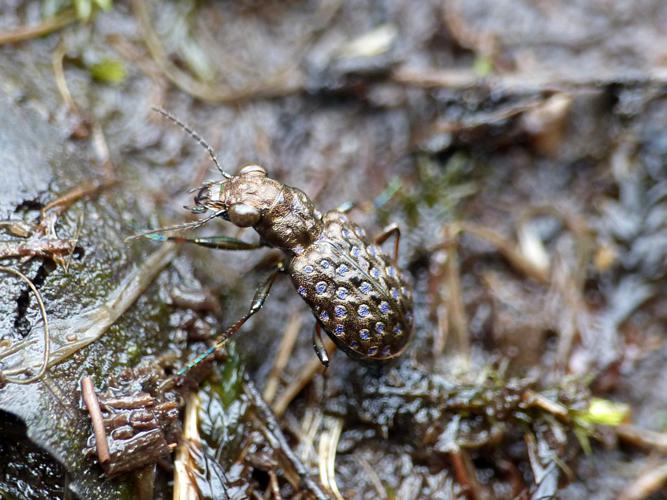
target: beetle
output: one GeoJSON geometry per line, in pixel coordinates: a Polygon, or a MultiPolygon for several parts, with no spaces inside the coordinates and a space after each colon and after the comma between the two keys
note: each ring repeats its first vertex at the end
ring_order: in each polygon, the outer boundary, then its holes
{"type": "Polygon", "coordinates": [[[218,337],[214,345],[185,366],[178,374],[183,374],[213,353],[235,334],[247,320],[261,309],[278,274],[283,272],[289,275],[297,292],[309,306],[315,316],[316,324],[313,334],[313,347],[322,364],[328,367],[329,360],[321,338],[321,330],[325,331],[339,348],[354,359],[383,361],[398,357],[404,350],[413,331],[413,304],[411,287],[397,265],[400,231],[397,225],[391,225],[371,242],[362,228],[350,221],[346,213],[351,207],[342,207],[322,214],[304,192],[269,177],[266,170],[258,165],[246,165],[235,175],[230,175],[222,169],[211,146],[192,129],[166,111],[152,108],[181,127],[204,147],[222,176],[221,180],[208,182],[196,189],[192,214],[210,214],[198,221],[146,232],[141,235],[157,240],[191,243],[214,249],[247,250],[269,247],[281,249],[286,257],[257,289],[249,310],[218,337]],[[225,236],[187,238],[180,236],[165,236],[161,233],[177,229],[198,227],[218,216],[240,228],[253,228],[261,238],[256,244],[225,236]],[[379,246],[391,237],[395,237],[393,257],[386,255],[379,246]]]}

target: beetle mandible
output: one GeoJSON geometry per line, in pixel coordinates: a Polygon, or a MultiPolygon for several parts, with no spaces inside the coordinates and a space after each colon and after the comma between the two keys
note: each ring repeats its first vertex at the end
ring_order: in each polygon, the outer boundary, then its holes
{"type": "Polygon", "coordinates": [[[322,343],[320,330],[324,330],[339,348],[352,358],[363,360],[386,360],[397,357],[403,352],[412,333],[413,325],[411,288],[396,265],[400,232],[396,225],[390,226],[370,243],[364,230],[349,220],[343,208],[321,213],[303,191],[270,178],[263,166],[246,165],[235,175],[228,174],[221,167],[210,145],[188,126],[164,110],[152,108],[184,129],[207,150],[224,179],[206,183],[197,191],[191,211],[196,214],[211,212],[208,216],[195,222],[143,233],[153,239],[192,243],[210,248],[232,250],[249,250],[265,247],[282,249],[287,258],[257,289],[250,308],[243,316],[218,337],[216,344],[185,366],[178,374],[183,374],[214,352],[236,333],[249,318],[261,309],[278,274],[285,271],[289,275],[298,293],[310,307],[316,319],[316,326],[313,335],[313,347],[323,365],[328,366],[328,357],[322,343]],[[225,236],[186,238],[178,236],[166,237],[158,233],[175,229],[199,226],[218,216],[241,228],[252,227],[260,237],[259,243],[251,243],[225,236]],[[379,246],[393,235],[395,239],[394,253],[391,259],[379,246]]]}

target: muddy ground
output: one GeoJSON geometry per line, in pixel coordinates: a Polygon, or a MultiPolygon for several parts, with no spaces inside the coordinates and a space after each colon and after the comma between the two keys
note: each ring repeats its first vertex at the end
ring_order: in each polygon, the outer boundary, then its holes
{"type": "MultiPolygon", "coordinates": [[[[1,432],[0,491],[9,498],[427,498],[664,498],[667,493],[667,69],[667,4],[659,0],[542,2],[538,0],[358,1],[15,1],[0,4],[0,235],[1,432]],[[399,262],[414,286],[415,331],[404,356],[387,364],[360,363],[337,351],[324,374],[311,346],[315,320],[286,276],[278,279],[265,306],[217,356],[167,387],[163,384],[247,309],[255,289],[281,255],[277,250],[230,252],[128,237],[147,229],[191,221],[192,189],[219,175],[206,153],[189,135],[150,109],[156,105],[193,126],[212,145],[223,168],[233,173],[246,163],[262,164],[273,178],[304,190],[323,211],[354,201],[351,217],[373,235],[393,221],[402,227],[399,262]],[[105,416],[111,459],[101,458],[80,388],[89,376],[105,416]]],[[[256,234],[217,220],[184,235],[228,235],[254,242],[256,234]]]]}

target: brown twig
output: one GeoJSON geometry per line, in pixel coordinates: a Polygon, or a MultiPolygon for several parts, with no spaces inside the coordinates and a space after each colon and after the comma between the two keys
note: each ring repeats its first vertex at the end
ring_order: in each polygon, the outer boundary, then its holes
{"type": "Polygon", "coordinates": [[[541,268],[535,265],[521,254],[510,241],[500,234],[488,228],[472,223],[463,222],[458,225],[460,230],[484,240],[492,244],[507,260],[511,265],[539,283],[548,284],[549,280],[548,272],[541,268]]]}
{"type": "Polygon", "coordinates": [[[483,498],[481,487],[476,476],[474,466],[467,452],[456,445],[456,448],[449,452],[449,456],[452,462],[456,479],[465,491],[466,496],[472,500],[477,500],[483,498]]]}
{"type": "Polygon", "coordinates": [[[53,52],[52,57],[52,64],[56,86],[63,100],[71,112],[79,114],[79,110],[70,92],[65,76],[63,62],[66,51],[64,42],[61,40],[57,47],[53,52]]]}
{"type": "MultiPolygon", "coordinates": [[[[282,417],[291,402],[313,379],[316,375],[325,371],[325,370],[318,358],[313,358],[306,367],[290,385],[285,390],[279,398],[272,405],[273,410],[278,417],[282,417]]],[[[327,338],[323,338],[325,347],[330,356],[335,352],[336,346],[327,338]]]]}
{"type": "Polygon", "coordinates": [[[280,378],[289,360],[294,348],[302,323],[303,314],[299,313],[294,313],[290,318],[284,331],[278,353],[275,359],[274,364],[268,376],[265,388],[263,394],[265,401],[270,404],[273,400],[277,391],[280,378]]]}
{"type": "Polygon", "coordinates": [[[342,430],[343,423],[341,418],[328,418],[324,420],[332,425],[326,425],[326,430],[320,436],[318,458],[320,473],[320,479],[322,483],[331,493],[336,500],[344,500],[342,495],[339,490],[335,477],[335,464],[336,452],[342,430]]]}
{"type": "Polygon", "coordinates": [[[663,83],[667,81],[667,74],[664,70],[656,69],[641,76],[617,74],[595,79],[585,75],[580,78],[570,78],[566,75],[555,78],[547,73],[525,72],[520,72],[504,74],[496,74],[486,77],[482,77],[471,69],[456,70],[426,69],[413,69],[402,67],[395,70],[391,77],[394,82],[407,86],[428,89],[446,88],[456,90],[475,89],[502,90],[513,95],[522,93],[531,94],[542,92],[599,88],[606,85],[622,84],[631,86],[640,84],[663,83]]]}
{"type": "Polygon", "coordinates": [[[526,390],[522,396],[523,403],[530,407],[535,407],[545,411],[553,415],[562,421],[566,422],[570,422],[571,420],[570,416],[566,407],[558,402],[555,402],[536,392],[531,390],[526,390]]]}
{"type": "Polygon", "coordinates": [[[655,466],[652,466],[641,474],[627,487],[623,490],[619,496],[619,500],[639,500],[647,498],[658,492],[667,485],[667,460],[655,466]]]}
{"type": "Polygon", "coordinates": [[[449,291],[448,297],[449,325],[454,334],[459,345],[457,346],[467,359],[470,355],[470,344],[468,330],[468,324],[463,297],[460,276],[460,270],[458,262],[458,239],[454,234],[453,236],[447,227],[445,237],[448,242],[447,249],[447,258],[445,264],[445,273],[448,291],[449,291]]]}
{"type": "Polygon", "coordinates": [[[48,212],[56,208],[60,209],[56,213],[61,213],[75,202],[84,197],[93,195],[104,189],[109,187],[115,183],[115,181],[111,179],[102,179],[104,180],[85,181],[59,196],[45,205],[41,210],[42,218],[48,212]]]}
{"type": "Polygon", "coordinates": [[[75,240],[69,239],[41,238],[33,238],[26,241],[8,240],[0,241],[0,259],[19,257],[40,257],[51,258],[55,256],[68,256],[75,248],[75,240]]]}
{"type": "Polygon", "coordinates": [[[653,450],[663,453],[667,452],[667,433],[643,429],[634,425],[626,424],[615,427],[616,433],[620,439],[635,446],[653,450]]]}
{"type": "Polygon", "coordinates": [[[94,432],[96,443],[96,447],[99,463],[104,464],[110,460],[110,456],[106,433],[104,427],[103,419],[98,400],[92,380],[89,376],[85,376],[81,381],[81,390],[83,399],[90,416],[94,432]]]}
{"type": "Polygon", "coordinates": [[[7,32],[0,34],[0,45],[20,42],[43,36],[60,29],[78,20],[74,10],[67,10],[34,26],[23,26],[7,32]]]}

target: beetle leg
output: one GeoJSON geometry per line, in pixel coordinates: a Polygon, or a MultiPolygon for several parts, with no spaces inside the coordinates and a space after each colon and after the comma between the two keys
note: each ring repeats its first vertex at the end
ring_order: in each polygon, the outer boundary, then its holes
{"type": "Polygon", "coordinates": [[[235,238],[222,235],[218,236],[192,238],[188,238],[177,236],[172,236],[168,237],[160,234],[150,234],[145,237],[159,241],[171,241],[181,243],[192,243],[209,248],[215,249],[232,250],[248,250],[257,249],[263,247],[263,243],[259,242],[255,243],[251,242],[246,242],[235,238]]]}
{"type": "Polygon", "coordinates": [[[380,245],[390,238],[390,237],[395,236],[394,247],[394,254],[393,259],[395,263],[398,258],[399,249],[399,245],[401,234],[399,226],[394,223],[386,227],[383,232],[376,236],[375,241],[376,245],[380,245]]]}
{"type": "Polygon", "coordinates": [[[282,262],[277,267],[256,290],[250,307],[246,313],[238,320],[229,327],[216,339],[216,343],[197,357],[183,368],[178,371],[177,375],[183,375],[196,366],[220,348],[226,344],[226,342],[236,334],[247,320],[259,311],[263,306],[273,284],[279,273],[284,271],[284,266],[282,262]]]}
{"type": "Polygon", "coordinates": [[[327,369],[329,365],[329,359],[328,354],[324,345],[321,334],[321,325],[317,321],[313,333],[313,346],[316,354],[322,365],[327,369]]]}

